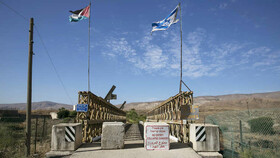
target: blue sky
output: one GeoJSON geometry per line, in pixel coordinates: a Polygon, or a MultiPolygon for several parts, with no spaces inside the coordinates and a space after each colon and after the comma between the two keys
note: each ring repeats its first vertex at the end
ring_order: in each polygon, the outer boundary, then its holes
{"type": "MultiPolygon", "coordinates": [[[[213,0],[209,1],[195,0],[182,1],[183,43],[183,80],[194,92],[195,96],[278,91],[280,90],[280,9],[280,1],[274,0],[258,1],[230,0],[232,1],[213,0]]],[[[166,31],[157,31],[150,35],[152,22],[160,21],[168,15],[179,2],[175,0],[98,0],[92,1],[91,20],[91,90],[99,96],[104,97],[113,84],[117,86],[115,92],[119,99],[111,103],[118,104],[124,101],[133,102],[164,100],[178,93],[179,88],[180,24],[173,25],[166,31]]],[[[36,31],[34,35],[33,90],[33,101],[52,101],[71,104],[76,104],[78,99],[78,91],[87,91],[87,59],[88,37],[88,20],[84,20],[77,23],[70,23],[68,19],[70,13],[67,11],[80,9],[88,5],[89,1],[58,0],[0,0],[28,19],[26,20],[1,3],[0,4],[0,13],[2,17],[0,25],[0,103],[11,103],[26,102],[29,18],[34,17],[35,24],[52,59],[58,73],[69,95],[69,98],[65,92],[40,40],[36,31]]]]}

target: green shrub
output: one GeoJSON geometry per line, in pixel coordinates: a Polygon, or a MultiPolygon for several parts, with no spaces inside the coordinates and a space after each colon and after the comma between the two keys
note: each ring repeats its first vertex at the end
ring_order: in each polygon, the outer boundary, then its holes
{"type": "Polygon", "coordinates": [[[59,119],[69,117],[70,112],[68,112],[70,111],[64,108],[60,108],[58,113],[57,114],[57,115],[59,119]]]}
{"type": "Polygon", "coordinates": [[[133,123],[138,123],[140,121],[145,121],[146,120],[146,116],[145,115],[141,115],[139,116],[137,112],[136,113],[135,109],[132,109],[126,113],[126,117],[128,122],[133,123]]]}
{"type": "Polygon", "coordinates": [[[73,122],[72,118],[68,117],[64,118],[62,122],[65,123],[69,123],[73,122]]]}
{"type": "Polygon", "coordinates": [[[249,120],[248,123],[249,123],[251,132],[263,134],[267,135],[268,134],[272,134],[274,133],[273,128],[274,123],[272,118],[268,117],[260,117],[258,118],[249,120]]]}
{"type": "Polygon", "coordinates": [[[145,121],[146,120],[146,116],[144,115],[140,115],[139,117],[139,121],[145,121]]]}
{"type": "Polygon", "coordinates": [[[0,118],[0,122],[24,122],[25,120],[25,118],[19,117],[7,117],[5,118],[0,118]]]}
{"type": "Polygon", "coordinates": [[[253,158],[253,153],[251,149],[244,149],[243,153],[241,150],[239,156],[241,158],[253,158]]]}
{"type": "Polygon", "coordinates": [[[69,117],[76,117],[77,113],[76,111],[70,111],[69,117]]]}

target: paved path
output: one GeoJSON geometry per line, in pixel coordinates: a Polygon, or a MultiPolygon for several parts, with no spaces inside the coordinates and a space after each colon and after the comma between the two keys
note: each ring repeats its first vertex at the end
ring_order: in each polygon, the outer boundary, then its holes
{"type": "Polygon", "coordinates": [[[201,158],[192,148],[187,146],[186,144],[178,143],[171,143],[170,148],[170,150],[164,150],[148,151],[144,149],[143,140],[138,140],[136,141],[125,141],[125,149],[113,150],[101,150],[101,146],[100,142],[88,144],[83,145],[73,153],[70,157],[73,158],[85,158],[89,157],[96,158],[201,158]]]}

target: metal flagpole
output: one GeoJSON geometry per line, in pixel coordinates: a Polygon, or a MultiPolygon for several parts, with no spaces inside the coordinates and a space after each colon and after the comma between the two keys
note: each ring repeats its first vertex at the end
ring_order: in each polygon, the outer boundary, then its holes
{"type": "Polygon", "coordinates": [[[88,33],[88,91],[90,91],[90,19],[91,15],[90,17],[91,5],[91,1],[89,5],[90,7],[89,6],[90,9],[89,14],[89,18],[88,33]]]}
{"type": "Polygon", "coordinates": [[[89,100],[90,85],[90,19],[91,15],[90,17],[91,5],[91,0],[89,4],[89,10],[90,8],[89,13],[89,18],[88,33],[88,103],[89,105],[89,101],[90,99],[89,100]]]}
{"type": "Polygon", "coordinates": [[[182,19],[181,8],[181,4],[179,1],[180,15],[180,29],[181,43],[181,48],[180,57],[181,55],[180,64],[180,82],[179,93],[183,92],[182,91],[182,19]]]}

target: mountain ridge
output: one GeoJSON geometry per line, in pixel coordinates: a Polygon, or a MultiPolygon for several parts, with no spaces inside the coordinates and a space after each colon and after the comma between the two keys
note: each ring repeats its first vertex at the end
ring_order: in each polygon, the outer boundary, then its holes
{"type": "MultiPolygon", "coordinates": [[[[200,96],[194,97],[194,104],[200,106],[201,110],[205,110],[204,108],[214,107],[218,108],[223,108],[232,106],[233,108],[237,107],[242,108],[247,104],[251,104],[252,107],[261,108],[262,106],[267,107],[280,107],[280,90],[275,92],[258,93],[244,94],[231,94],[212,96],[200,96]]],[[[52,109],[56,110],[63,107],[67,109],[72,109],[72,105],[62,103],[58,103],[51,101],[41,101],[39,102],[32,102],[32,110],[48,110],[52,109]]],[[[128,103],[124,106],[124,110],[127,111],[133,109],[139,111],[146,112],[150,110],[158,105],[165,100],[160,101],[142,102],[136,102],[128,103]]],[[[0,104],[0,109],[11,109],[26,110],[26,103],[11,103],[9,104],[0,104]]],[[[119,108],[122,104],[114,105],[119,108]]]]}
{"type": "MultiPolygon", "coordinates": [[[[52,110],[50,109],[56,110],[63,107],[67,109],[72,109],[72,105],[60,103],[58,103],[51,101],[41,101],[39,102],[32,102],[32,110],[52,110]]],[[[3,109],[10,109],[25,110],[26,108],[26,103],[11,103],[7,104],[0,104],[0,108],[3,109]]]]}

